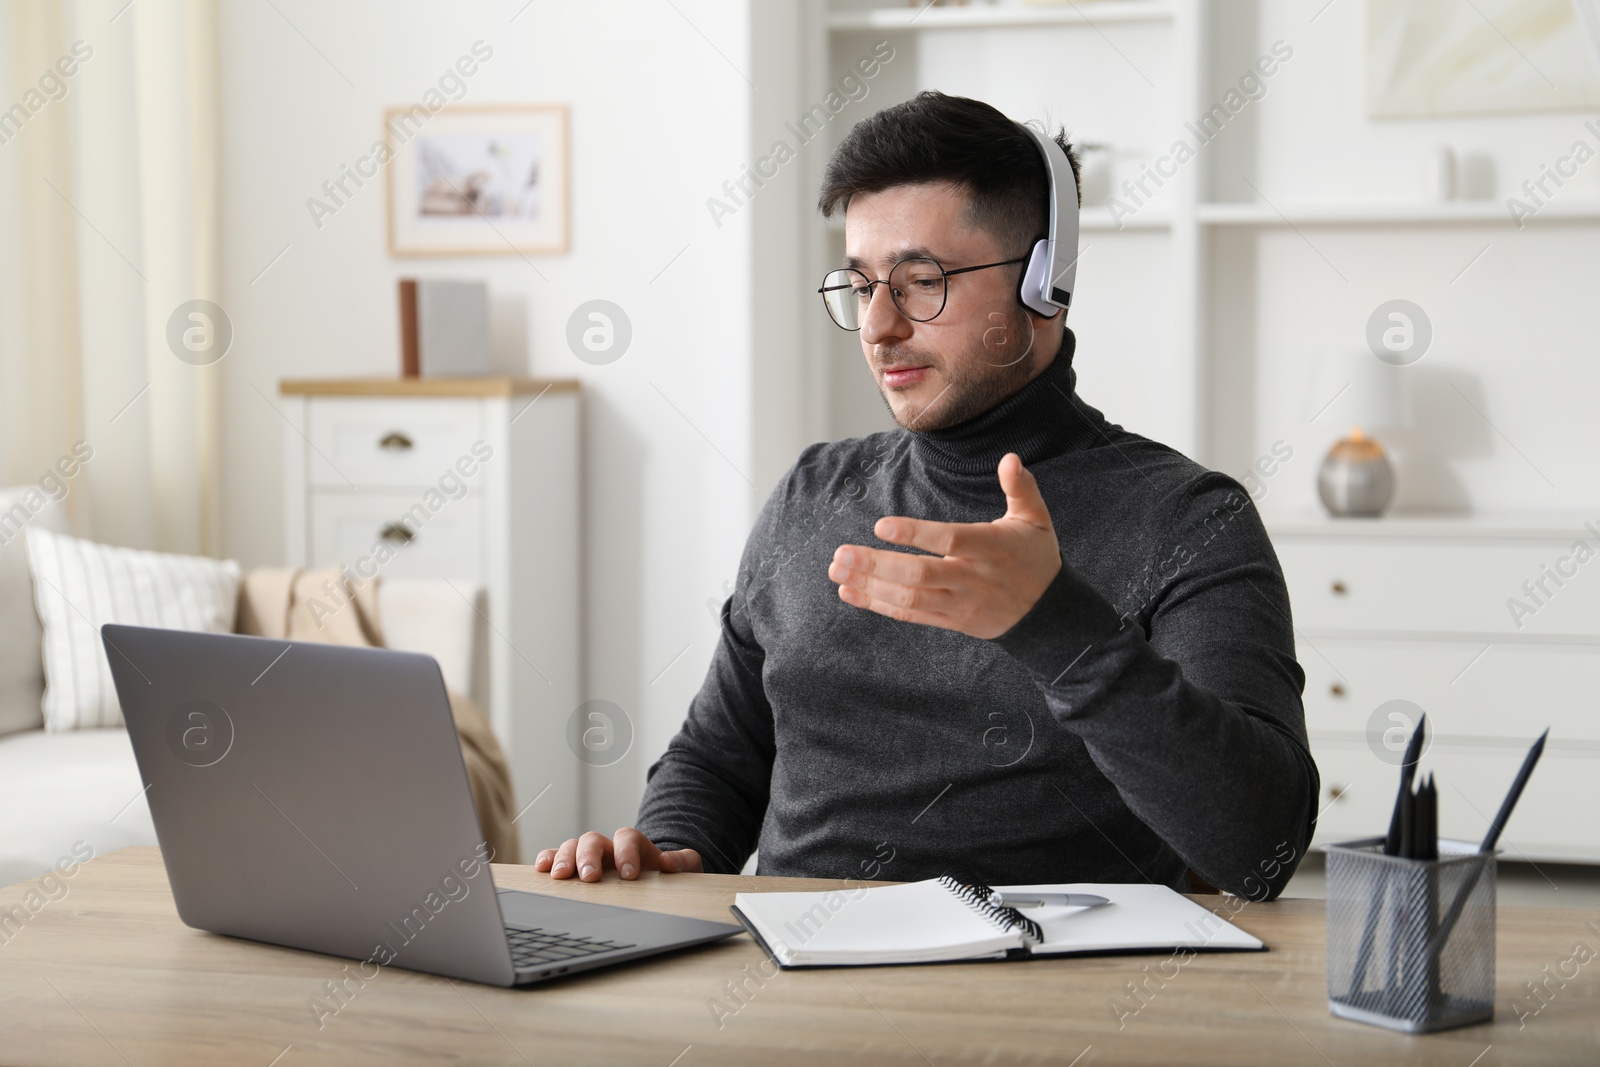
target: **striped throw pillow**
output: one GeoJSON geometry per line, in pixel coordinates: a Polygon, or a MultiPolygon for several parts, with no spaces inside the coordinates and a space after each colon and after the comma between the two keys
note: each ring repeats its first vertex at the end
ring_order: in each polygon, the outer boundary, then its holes
{"type": "Polygon", "coordinates": [[[109,623],[220,633],[233,631],[240,572],[238,563],[107,546],[30,526],[27,530],[28,560],[33,579],[35,603],[43,629],[44,717],[46,731],[115,727],[124,725],[99,627],[109,623]]]}

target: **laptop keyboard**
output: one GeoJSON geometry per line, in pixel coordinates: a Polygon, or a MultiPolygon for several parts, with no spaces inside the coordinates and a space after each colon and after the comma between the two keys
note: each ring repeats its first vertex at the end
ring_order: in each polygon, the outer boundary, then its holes
{"type": "Polygon", "coordinates": [[[520,967],[534,967],[567,961],[605,952],[633,948],[636,944],[623,944],[539,928],[530,928],[507,925],[505,928],[514,965],[520,967]]]}

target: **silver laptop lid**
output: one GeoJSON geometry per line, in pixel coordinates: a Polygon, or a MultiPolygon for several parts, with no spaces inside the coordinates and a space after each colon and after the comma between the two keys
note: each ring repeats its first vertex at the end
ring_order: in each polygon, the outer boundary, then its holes
{"type": "Polygon", "coordinates": [[[440,669],[429,656],[391,651],[107,624],[102,635],[179,914],[193,928],[361,960],[365,978],[386,964],[508,987],[515,975],[440,669]]]}

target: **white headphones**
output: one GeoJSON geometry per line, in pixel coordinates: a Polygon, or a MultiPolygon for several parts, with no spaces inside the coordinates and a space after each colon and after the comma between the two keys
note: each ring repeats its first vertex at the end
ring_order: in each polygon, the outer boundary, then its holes
{"type": "Polygon", "coordinates": [[[1049,234],[1036,241],[1019,284],[1018,298],[1023,305],[1047,317],[1069,309],[1074,290],[1078,255],[1079,215],[1076,183],[1070,161],[1065,152],[1052,138],[1025,125],[1017,124],[1036,141],[1047,168],[1050,189],[1049,234]]]}

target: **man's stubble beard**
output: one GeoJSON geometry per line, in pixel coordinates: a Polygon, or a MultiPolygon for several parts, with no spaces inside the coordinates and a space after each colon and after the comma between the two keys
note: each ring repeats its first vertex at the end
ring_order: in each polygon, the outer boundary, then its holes
{"type": "MultiPolygon", "coordinates": [[[[975,350],[935,366],[946,387],[926,405],[909,411],[903,418],[891,402],[886,388],[878,381],[880,395],[896,424],[905,429],[921,432],[944,429],[958,425],[986,412],[1012,395],[1031,379],[1035,358],[1031,349],[1022,357],[1001,361],[994,350],[986,347],[980,341],[975,350]]],[[[1019,315],[1020,327],[1014,321],[1007,328],[1032,340],[1031,324],[1024,315],[1019,315]]]]}

